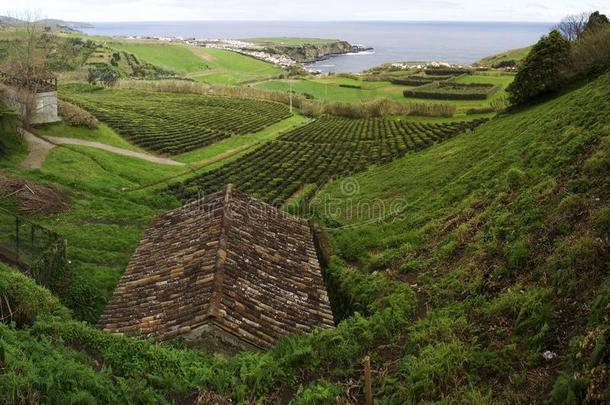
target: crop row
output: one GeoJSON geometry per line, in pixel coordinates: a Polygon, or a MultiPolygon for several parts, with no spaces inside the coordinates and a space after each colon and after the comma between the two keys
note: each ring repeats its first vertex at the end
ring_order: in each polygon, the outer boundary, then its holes
{"type": "Polygon", "coordinates": [[[203,193],[210,193],[218,190],[230,183],[235,184],[237,188],[270,203],[281,204],[307,184],[322,184],[334,177],[346,175],[364,170],[371,165],[390,161],[408,152],[421,149],[443,140],[465,130],[479,125],[482,121],[466,122],[446,124],[430,124],[373,118],[369,119],[354,119],[327,117],[295,130],[222,167],[179,183],[171,184],[168,190],[182,200],[190,200],[203,193]]]}
{"type": "Polygon", "coordinates": [[[415,89],[408,89],[404,91],[404,96],[428,99],[459,100],[485,100],[501,89],[501,85],[497,85],[482,83],[467,83],[441,82],[434,82],[419,87],[415,89]]]}
{"type": "Polygon", "coordinates": [[[61,97],[91,112],[98,118],[130,141],[149,150],[166,154],[177,154],[187,152],[235,135],[243,135],[257,132],[268,126],[291,116],[288,107],[279,103],[258,100],[184,94],[152,92],[133,90],[102,90],[82,92],[72,91],[69,86],[61,89],[61,97]]]}

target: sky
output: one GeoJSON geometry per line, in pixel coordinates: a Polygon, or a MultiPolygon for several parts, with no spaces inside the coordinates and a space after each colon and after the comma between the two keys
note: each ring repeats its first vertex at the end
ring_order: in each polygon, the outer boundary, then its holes
{"type": "Polygon", "coordinates": [[[136,1],[116,0],[22,0],[18,2],[11,0],[0,0],[0,14],[19,15],[26,9],[44,18],[54,18],[72,21],[97,22],[108,21],[169,21],[240,20],[345,21],[385,20],[400,21],[529,21],[556,22],[566,15],[587,11],[599,10],[603,12],[610,11],[610,0],[402,0],[261,0],[140,0],[136,1]]]}

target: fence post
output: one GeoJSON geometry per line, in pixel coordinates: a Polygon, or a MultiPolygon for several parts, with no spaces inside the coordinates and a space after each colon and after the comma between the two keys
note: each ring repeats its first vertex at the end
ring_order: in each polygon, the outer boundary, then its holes
{"type": "Polygon", "coordinates": [[[373,405],[371,375],[370,358],[367,354],[363,360],[364,372],[364,383],[365,405],[373,405]]]}
{"type": "Polygon", "coordinates": [[[20,240],[19,235],[20,221],[19,216],[15,216],[15,228],[16,232],[15,241],[15,248],[16,260],[18,263],[19,259],[19,254],[20,240]]]}

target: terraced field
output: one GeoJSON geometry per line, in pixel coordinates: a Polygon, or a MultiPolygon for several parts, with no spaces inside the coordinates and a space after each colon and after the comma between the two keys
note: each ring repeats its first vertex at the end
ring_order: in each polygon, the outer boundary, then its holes
{"type": "Polygon", "coordinates": [[[169,191],[184,200],[196,198],[199,192],[210,193],[218,190],[228,183],[233,183],[241,190],[256,196],[268,202],[282,204],[307,184],[322,184],[334,177],[361,171],[371,165],[390,161],[410,151],[421,149],[448,138],[460,132],[478,125],[482,121],[460,122],[445,124],[412,122],[379,118],[355,119],[327,117],[283,135],[276,141],[271,142],[233,162],[220,168],[170,186],[169,191]]]}
{"type": "Polygon", "coordinates": [[[90,111],[98,118],[131,142],[143,148],[159,153],[173,155],[191,151],[235,135],[243,135],[257,132],[268,126],[291,116],[287,105],[266,101],[185,94],[165,93],[118,89],[111,89],[83,91],[83,86],[66,86],[61,88],[61,97],[90,111]]]}

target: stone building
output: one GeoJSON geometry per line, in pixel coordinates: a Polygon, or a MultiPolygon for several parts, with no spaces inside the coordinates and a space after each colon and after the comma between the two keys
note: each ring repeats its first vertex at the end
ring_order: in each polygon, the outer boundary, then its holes
{"type": "Polygon", "coordinates": [[[333,327],[333,317],[313,242],[313,238],[307,221],[291,216],[228,186],[225,190],[167,213],[157,218],[147,230],[118,285],[114,294],[99,322],[99,327],[108,332],[154,338],[161,341],[179,337],[194,345],[220,352],[263,349],[273,345],[281,336],[310,331],[317,327],[333,327]]]}
{"type": "Polygon", "coordinates": [[[28,115],[27,103],[31,103],[31,111],[29,115],[29,124],[42,124],[60,121],[58,114],[58,104],[57,81],[55,76],[48,74],[40,74],[34,79],[28,80],[27,82],[20,78],[0,71],[0,82],[3,90],[0,94],[5,104],[12,108],[22,116],[28,115]],[[28,96],[24,96],[27,92],[28,96]]]}

